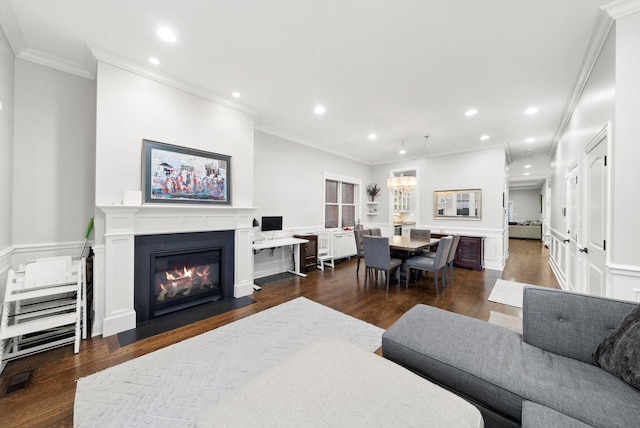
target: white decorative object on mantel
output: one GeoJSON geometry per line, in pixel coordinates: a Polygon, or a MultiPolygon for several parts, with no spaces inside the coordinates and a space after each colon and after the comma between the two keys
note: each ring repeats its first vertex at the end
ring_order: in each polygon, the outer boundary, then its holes
{"type": "Polygon", "coordinates": [[[158,234],[229,230],[235,230],[234,297],[240,297],[253,294],[253,282],[252,223],[255,208],[241,208],[225,207],[145,204],[140,206],[110,205],[99,205],[96,214],[96,242],[94,264],[94,299],[95,317],[92,331],[94,335],[110,336],[136,327],[136,316],[134,306],[134,288],[135,236],[158,234]]]}

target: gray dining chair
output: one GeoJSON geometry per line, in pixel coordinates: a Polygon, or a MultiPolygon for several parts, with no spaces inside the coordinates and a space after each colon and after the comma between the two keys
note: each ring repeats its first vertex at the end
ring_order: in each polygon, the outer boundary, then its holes
{"type": "Polygon", "coordinates": [[[453,266],[456,253],[457,249],[460,239],[460,235],[453,235],[453,239],[452,243],[447,259],[447,268],[445,271],[447,275],[447,284],[450,280],[453,281],[454,277],[454,266],[453,266]],[[451,276],[449,279],[449,269],[451,276]]]}
{"type": "MultiPolygon", "coordinates": [[[[429,229],[419,229],[414,228],[410,229],[410,238],[413,239],[423,239],[427,240],[431,238],[431,233],[429,229]]],[[[414,253],[414,255],[421,255],[422,253],[426,253],[430,250],[426,249],[424,250],[420,250],[414,253]]]]}
{"type": "Polygon", "coordinates": [[[403,264],[401,259],[391,258],[388,237],[364,235],[363,240],[365,267],[365,290],[366,288],[369,275],[375,271],[384,271],[386,278],[386,292],[388,295],[390,279],[390,275],[395,269],[397,278],[398,286],[400,285],[400,266],[403,264]]]}
{"type": "Polygon", "coordinates": [[[357,267],[356,274],[360,273],[359,272],[360,262],[362,258],[364,258],[363,236],[372,234],[370,229],[360,229],[354,231],[354,235],[356,244],[357,258],[357,267]]]}
{"type": "Polygon", "coordinates": [[[429,229],[420,229],[412,228],[410,231],[410,238],[413,239],[430,239],[431,235],[431,233],[429,229]]]}
{"type": "Polygon", "coordinates": [[[444,282],[444,276],[443,267],[446,271],[446,265],[447,259],[453,240],[453,236],[446,236],[439,241],[434,258],[423,256],[415,256],[405,261],[406,271],[405,284],[408,288],[408,282],[412,269],[423,271],[430,271],[434,273],[436,292],[439,293],[438,282],[438,272],[443,272],[442,276],[444,282]]]}

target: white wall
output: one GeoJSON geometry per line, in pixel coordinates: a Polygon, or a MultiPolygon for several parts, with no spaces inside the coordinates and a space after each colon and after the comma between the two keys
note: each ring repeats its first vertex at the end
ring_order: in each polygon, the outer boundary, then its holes
{"type": "MultiPolygon", "coordinates": [[[[371,167],[367,164],[351,160],[265,133],[257,131],[255,135],[254,156],[254,204],[257,209],[255,214],[258,221],[262,215],[283,215],[283,228],[288,229],[315,227],[324,228],[323,218],[324,210],[324,174],[327,173],[361,180],[360,199],[362,206],[366,195],[364,189],[371,175],[371,167]]],[[[361,218],[367,212],[362,207],[361,218]]]]}
{"type": "Polygon", "coordinates": [[[616,54],[615,65],[616,91],[614,133],[612,155],[612,171],[613,193],[611,251],[608,267],[611,272],[611,291],[614,296],[640,302],[640,258],[638,254],[638,243],[640,239],[640,223],[637,218],[640,207],[640,198],[638,198],[638,183],[640,183],[640,169],[638,163],[640,156],[640,78],[640,11],[616,19],[616,54]]]}
{"type": "Polygon", "coordinates": [[[552,210],[550,224],[553,233],[564,235],[565,231],[565,218],[562,213],[562,208],[566,206],[567,199],[565,178],[569,165],[581,155],[586,144],[610,121],[614,119],[615,83],[615,31],[612,32],[607,39],[569,122],[560,140],[552,159],[553,174],[552,179],[551,206],[552,210]]]}
{"type": "Polygon", "coordinates": [[[526,189],[528,190],[510,189],[509,201],[513,201],[513,206],[512,221],[520,222],[527,221],[539,221],[542,215],[540,212],[540,201],[541,189],[526,189]]]}
{"type": "Polygon", "coordinates": [[[253,117],[247,114],[108,64],[99,61],[97,76],[96,184],[96,205],[121,204],[124,190],[141,190],[142,140],[147,139],[231,156],[231,180],[232,206],[237,207],[250,207],[253,201],[253,117]]]}
{"type": "Polygon", "coordinates": [[[0,112],[0,184],[0,200],[4,202],[0,204],[0,301],[4,300],[4,294],[6,275],[11,266],[13,216],[12,212],[13,204],[13,151],[14,107],[14,55],[0,27],[0,101],[2,105],[0,112]]]}
{"type": "Polygon", "coordinates": [[[12,201],[13,165],[14,93],[14,55],[0,27],[0,102],[2,106],[0,113],[0,183],[4,183],[0,187],[0,200],[4,201],[0,206],[0,253],[12,245],[12,204],[7,202],[12,201]]]}
{"type": "Polygon", "coordinates": [[[90,80],[24,60],[15,59],[15,96],[13,226],[13,245],[20,246],[47,243],[61,244],[72,241],[79,242],[83,240],[89,220],[93,216],[94,196],[95,82],[90,80]]]}

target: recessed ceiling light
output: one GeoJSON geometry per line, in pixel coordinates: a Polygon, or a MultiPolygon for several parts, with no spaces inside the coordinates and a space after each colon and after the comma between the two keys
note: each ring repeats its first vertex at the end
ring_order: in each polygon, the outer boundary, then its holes
{"type": "Polygon", "coordinates": [[[151,58],[148,58],[149,63],[153,64],[154,65],[159,65],[160,63],[160,62],[157,58],[153,57],[149,57],[151,58]]]}
{"type": "Polygon", "coordinates": [[[163,40],[169,43],[174,43],[177,41],[177,37],[171,29],[164,27],[157,29],[157,35],[163,40]]]}
{"type": "Polygon", "coordinates": [[[488,135],[482,135],[480,138],[480,140],[484,141],[490,139],[490,136],[488,135]]]}
{"type": "Polygon", "coordinates": [[[318,115],[322,115],[324,114],[326,110],[325,109],[322,105],[319,105],[314,108],[314,113],[318,115]]]}
{"type": "Polygon", "coordinates": [[[530,174],[529,172],[526,172],[522,175],[527,176],[531,175],[530,174]]]}
{"type": "Polygon", "coordinates": [[[368,139],[371,140],[375,140],[377,138],[376,134],[372,133],[371,133],[368,135],[368,139]]]}
{"type": "Polygon", "coordinates": [[[532,106],[533,107],[529,107],[526,111],[525,109],[525,114],[527,115],[531,115],[536,113],[540,110],[536,107],[532,106]]]}
{"type": "Polygon", "coordinates": [[[531,143],[535,142],[535,138],[528,138],[524,141],[527,143],[531,143]]]}
{"type": "Polygon", "coordinates": [[[232,93],[232,96],[236,98],[239,98],[240,97],[240,93],[236,91],[232,93]]]}
{"type": "Polygon", "coordinates": [[[524,168],[528,169],[532,167],[532,165],[528,164],[530,165],[524,165],[524,168]]]}
{"type": "Polygon", "coordinates": [[[406,154],[406,150],[404,148],[400,150],[399,153],[400,154],[406,154]]]}
{"type": "Polygon", "coordinates": [[[470,109],[465,112],[465,116],[470,117],[470,116],[474,116],[479,112],[475,109],[470,109]]]}

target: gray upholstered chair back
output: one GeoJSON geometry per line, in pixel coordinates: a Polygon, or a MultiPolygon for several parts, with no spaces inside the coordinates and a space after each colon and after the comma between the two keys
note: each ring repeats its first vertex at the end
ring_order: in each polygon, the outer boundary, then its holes
{"type": "Polygon", "coordinates": [[[438,245],[434,259],[434,265],[435,269],[440,269],[444,267],[447,263],[447,259],[453,240],[453,236],[446,236],[441,239],[438,245]]]}
{"type": "Polygon", "coordinates": [[[372,236],[382,236],[380,228],[373,228],[368,230],[371,232],[369,234],[372,236]]]}
{"type": "Polygon", "coordinates": [[[370,235],[370,230],[368,229],[362,229],[358,230],[354,230],[354,234],[356,244],[356,248],[358,255],[362,256],[363,254],[364,249],[363,244],[363,236],[368,235],[370,235]]]}
{"type": "Polygon", "coordinates": [[[424,229],[416,229],[414,228],[410,230],[410,238],[413,239],[430,239],[431,235],[431,234],[430,230],[424,229]]]}
{"type": "Polygon", "coordinates": [[[389,240],[387,237],[364,235],[363,239],[365,266],[369,268],[388,270],[390,266],[391,259],[390,255],[389,240]]]}
{"type": "Polygon", "coordinates": [[[450,264],[454,260],[457,247],[460,239],[460,235],[453,235],[453,239],[448,255],[447,259],[446,264],[450,264]]]}

